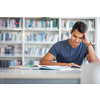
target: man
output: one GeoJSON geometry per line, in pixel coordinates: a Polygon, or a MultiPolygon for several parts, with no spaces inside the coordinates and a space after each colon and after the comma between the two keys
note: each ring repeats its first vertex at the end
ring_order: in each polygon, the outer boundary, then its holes
{"type": "Polygon", "coordinates": [[[87,26],[84,22],[78,21],[80,22],[76,22],[73,27],[71,31],[70,29],[71,39],[67,39],[67,40],[60,41],[54,44],[46,55],[41,59],[40,64],[41,65],[54,65],[65,66],[69,66],[74,65],[81,66],[85,57],[87,58],[88,62],[95,62],[99,61],[99,60],[92,46],[87,37],[87,26]],[[52,62],[52,60],[56,57],[57,62],[52,62]]]}

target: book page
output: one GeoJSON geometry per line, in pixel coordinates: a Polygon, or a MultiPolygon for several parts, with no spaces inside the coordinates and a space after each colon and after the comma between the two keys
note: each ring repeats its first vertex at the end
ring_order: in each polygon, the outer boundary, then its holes
{"type": "Polygon", "coordinates": [[[70,67],[67,66],[58,66],[50,65],[52,66],[46,65],[41,65],[40,69],[56,69],[54,70],[58,69],[60,70],[61,69],[65,69],[70,67]]]}

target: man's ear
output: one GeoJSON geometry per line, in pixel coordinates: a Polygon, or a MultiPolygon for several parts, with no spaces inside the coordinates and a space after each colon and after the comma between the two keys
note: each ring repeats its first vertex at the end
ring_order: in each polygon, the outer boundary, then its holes
{"type": "Polygon", "coordinates": [[[70,34],[72,34],[72,30],[70,30],[70,34]]]}

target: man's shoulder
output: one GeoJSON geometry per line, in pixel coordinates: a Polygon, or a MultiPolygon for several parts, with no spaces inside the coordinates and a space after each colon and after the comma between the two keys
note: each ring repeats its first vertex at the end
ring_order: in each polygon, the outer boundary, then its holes
{"type": "Polygon", "coordinates": [[[81,42],[82,45],[87,45],[83,42],[81,42]]]}

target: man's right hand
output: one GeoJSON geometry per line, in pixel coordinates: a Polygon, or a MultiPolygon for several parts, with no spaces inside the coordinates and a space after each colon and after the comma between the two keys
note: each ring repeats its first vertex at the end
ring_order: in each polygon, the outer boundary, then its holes
{"type": "Polygon", "coordinates": [[[64,66],[68,66],[69,67],[73,65],[81,67],[82,66],[77,65],[79,64],[71,63],[64,63],[64,66]]]}

